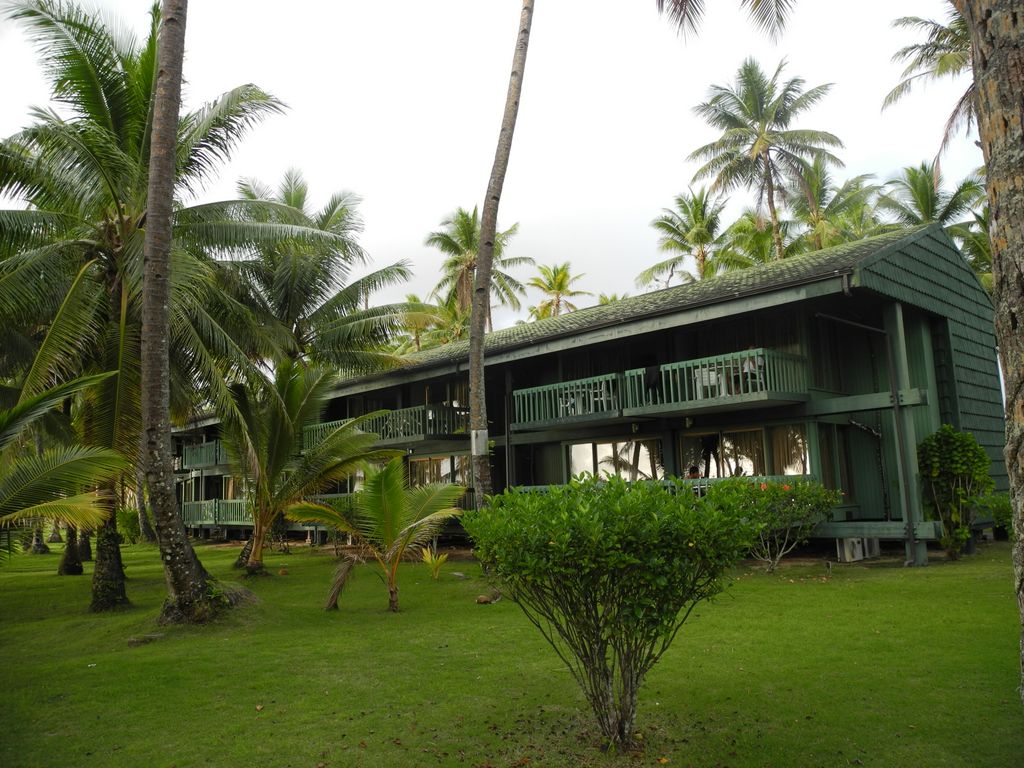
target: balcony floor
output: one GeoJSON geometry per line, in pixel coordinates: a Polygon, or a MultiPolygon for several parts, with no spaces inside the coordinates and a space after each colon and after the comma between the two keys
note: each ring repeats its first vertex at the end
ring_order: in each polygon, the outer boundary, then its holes
{"type": "Polygon", "coordinates": [[[682,416],[718,413],[739,410],[751,410],[763,407],[775,407],[798,404],[809,400],[808,393],[767,391],[738,394],[645,406],[637,408],[627,408],[622,411],[623,417],[666,416],[678,415],[682,416]]]}

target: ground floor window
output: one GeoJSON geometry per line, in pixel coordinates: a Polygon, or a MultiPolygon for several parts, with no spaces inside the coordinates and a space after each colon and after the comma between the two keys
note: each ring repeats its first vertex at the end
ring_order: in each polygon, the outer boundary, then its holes
{"type": "Polygon", "coordinates": [[[617,476],[630,482],[640,480],[663,479],[665,474],[661,440],[626,440],[620,441],[577,443],[567,446],[567,463],[570,477],[586,474],[602,477],[617,476]]]}
{"type": "Polygon", "coordinates": [[[467,485],[470,475],[470,456],[434,456],[432,457],[418,457],[409,459],[409,482],[412,487],[418,487],[433,483],[441,483],[467,485]]]}
{"type": "Polygon", "coordinates": [[[741,476],[784,475],[804,475],[810,473],[805,427],[801,423],[764,428],[756,427],[704,433],[687,433],[680,438],[679,462],[683,476],[694,474],[707,478],[721,478],[741,476]]]}

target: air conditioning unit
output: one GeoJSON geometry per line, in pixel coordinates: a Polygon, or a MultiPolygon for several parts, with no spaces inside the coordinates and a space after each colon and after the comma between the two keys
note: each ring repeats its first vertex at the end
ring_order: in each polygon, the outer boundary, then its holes
{"type": "Polygon", "coordinates": [[[841,562],[853,562],[862,560],[865,558],[863,538],[845,538],[836,540],[837,550],[837,559],[841,562]]]}
{"type": "Polygon", "coordinates": [[[880,544],[878,538],[845,538],[836,540],[838,562],[854,562],[870,558],[880,557],[880,544]]]}

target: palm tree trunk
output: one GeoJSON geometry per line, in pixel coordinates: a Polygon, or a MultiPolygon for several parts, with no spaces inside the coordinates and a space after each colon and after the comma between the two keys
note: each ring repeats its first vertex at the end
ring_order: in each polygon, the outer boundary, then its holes
{"type": "Polygon", "coordinates": [[[475,504],[479,508],[485,496],[491,494],[491,476],[489,460],[487,418],[484,381],[484,330],[488,312],[491,276],[499,205],[505,176],[509,160],[521,93],[533,14],[534,0],[523,0],[520,25],[510,77],[502,123],[481,216],[480,240],[477,260],[470,327],[469,383],[471,446],[475,504]]]}
{"type": "Polygon", "coordinates": [[[117,530],[115,509],[116,483],[101,489],[108,500],[109,510],[106,520],[96,531],[96,556],[91,587],[92,595],[90,610],[97,612],[114,610],[129,603],[125,587],[125,578],[120,549],[121,537],[117,530]]]}
{"type": "Polygon", "coordinates": [[[83,571],[83,566],[78,553],[77,534],[75,527],[68,525],[66,531],[64,552],[58,567],[57,575],[82,575],[83,571]]]}
{"type": "Polygon", "coordinates": [[[136,501],[140,530],[140,534],[143,540],[148,543],[152,543],[156,541],[156,535],[150,523],[149,517],[146,510],[145,495],[145,475],[140,466],[136,471],[136,501]]]}
{"type": "Polygon", "coordinates": [[[766,179],[766,195],[772,229],[773,240],[776,252],[776,258],[781,261],[784,257],[783,246],[778,215],[775,200],[775,189],[773,175],[773,170],[767,154],[764,155],[766,179]]]}
{"type": "Polygon", "coordinates": [[[152,133],[150,141],[149,176],[145,236],[141,357],[144,465],[168,593],[161,614],[162,622],[191,622],[210,619],[222,601],[214,597],[209,585],[210,578],[196,556],[188,540],[175,499],[169,416],[169,331],[171,223],[187,6],[187,0],[164,0],[161,13],[152,133]]]}
{"type": "Polygon", "coordinates": [[[83,563],[93,561],[93,555],[90,540],[90,532],[84,530],[79,533],[77,540],[77,549],[79,560],[83,563]]]}
{"type": "Polygon", "coordinates": [[[979,133],[986,163],[986,181],[991,211],[991,235],[996,331],[1006,388],[1006,443],[1004,455],[1009,475],[1015,537],[1012,554],[1016,594],[1021,620],[1020,651],[1021,673],[1021,695],[1024,702],[1024,367],[1019,363],[1024,357],[1024,176],[1024,123],[1021,110],[1021,95],[1024,91],[1024,4],[1019,0],[955,0],[955,5],[967,21],[972,36],[972,57],[976,90],[979,133]]]}
{"type": "Polygon", "coordinates": [[[262,555],[262,552],[265,545],[268,527],[265,522],[266,518],[262,512],[258,511],[254,513],[254,523],[253,530],[250,542],[251,546],[246,567],[250,574],[255,574],[263,571],[264,567],[262,555]]]}

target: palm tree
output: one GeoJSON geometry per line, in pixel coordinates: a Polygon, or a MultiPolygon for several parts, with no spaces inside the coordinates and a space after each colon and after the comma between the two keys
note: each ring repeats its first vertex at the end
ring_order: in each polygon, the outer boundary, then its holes
{"type": "Polygon", "coordinates": [[[602,306],[612,304],[630,297],[628,293],[619,294],[615,293],[610,294],[599,293],[597,300],[597,305],[602,306]]]}
{"type": "MultiPolygon", "coordinates": [[[[918,31],[924,34],[924,41],[903,47],[893,55],[892,61],[906,63],[900,83],[887,94],[883,102],[883,111],[909,94],[916,82],[960,77],[971,74],[972,68],[970,32],[964,17],[951,1],[946,23],[919,17],[901,17],[892,22],[893,27],[918,31]]],[[[976,92],[973,77],[956,104],[946,123],[941,144],[937,156],[943,153],[954,136],[962,130],[967,133],[975,122],[976,92]]]]}
{"type": "Polygon", "coordinates": [[[986,290],[991,294],[993,287],[992,262],[992,244],[990,232],[990,210],[987,203],[980,212],[972,212],[973,221],[952,225],[949,229],[950,234],[960,242],[960,249],[972,269],[978,276],[986,290]]]}
{"type": "MultiPolygon", "coordinates": [[[[1020,331],[1020,307],[1024,306],[1024,215],[1024,188],[1020,183],[1024,137],[1024,122],[1020,118],[1020,41],[1024,36],[1024,15],[1017,0],[954,0],[954,4],[965,20],[970,34],[979,136],[986,162],[986,183],[991,214],[990,225],[996,336],[1001,355],[1005,384],[1006,444],[1004,455],[1009,477],[1014,531],[1024,531],[1024,423],[1018,416],[1024,411],[1024,367],[1018,363],[1024,359],[1024,335],[1020,331]]],[[[1024,535],[1018,535],[1013,545],[1014,585],[1022,624],[1020,652],[1021,674],[1021,697],[1024,702],[1024,535]]]]}
{"type": "Polygon", "coordinates": [[[29,428],[53,409],[62,405],[71,397],[110,378],[113,374],[100,374],[76,379],[22,399],[12,408],[0,410],[0,529],[27,521],[48,520],[76,526],[95,526],[106,518],[108,502],[94,488],[126,468],[127,464],[116,452],[100,448],[71,445],[38,453],[20,450],[19,442],[29,428]]]}
{"type": "Polygon", "coordinates": [[[805,162],[816,158],[837,165],[843,165],[829,150],[842,147],[842,142],[830,133],[793,127],[796,118],[823,98],[831,88],[830,83],[804,90],[804,79],[794,78],[780,83],[784,60],[769,79],[754,59],[746,59],[740,68],[733,86],[711,86],[709,100],[697,106],[694,112],[723,133],[718,140],[699,148],[690,155],[689,159],[703,162],[693,179],[715,178],[710,191],[726,191],[738,186],[756,188],[758,205],[767,203],[777,258],[784,258],[777,205],[786,175],[796,176],[805,162]]]}
{"type": "Polygon", "coordinates": [[[538,266],[540,274],[530,279],[527,284],[541,291],[545,298],[535,308],[537,317],[556,317],[565,312],[575,311],[578,307],[569,300],[581,296],[590,296],[592,293],[572,288],[573,284],[582,279],[585,275],[572,275],[569,262],[559,264],[538,266]]]}
{"type": "MultiPolygon", "coordinates": [[[[172,225],[176,157],[187,10],[187,0],[164,0],[158,41],[155,93],[152,99],[152,128],[150,138],[143,267],[140,353],[141,413],[143,432],[141,465],[144,469],[168,593],[161,612],[163,620],[195,622],[213,617],[222,602],[216,599],[207,574],[190,544],[176,502],[170,420],[170,360],[169,356],[172,225]]],[[[140,521],[146,521],[141,483],[138,484],[140,521]]]]}
{"type": "MultiPolygon", "coordinates": [[[[514,54],[498,140],[485,194],[482,215],[470,334],[469,367],[471,460],[476,503],[480,505],[491,490],[491,476],[488,451],[486,399],[484,373],[484,336],[488,311],[492,264],[499,206],[510,155],[521,95],[533,18],[534,0],[523,0],[514,54]]],[[[757,25],[774,36],[784,26],[792,0],[740,0],[740,5],[746,8],[757,25]]],[[[695,29],[704,7],[703,0],[655,0],[659,13],[666,13],[679,30],[695,29]]]]}
{"type": "MultiPolygon", "coordinates": [[[[730,272],[770,263],[777,259],[775,238],[768,222],[756,210],[746,209],[739,218],[728,227],[724,235],[726,246],[719,253],[716,266],[720,272],[730,272]]],[[[780,237],[783,243],[783,258],[797,254],[799,242],[789,234],[790,222],[782,220],[779,224],[780,237]]]]}
{"type": "Polygon", "coordinates": [[[705,187],[701,187],[695,193],[692,189],[675,197],[673,209],[666,208],[660,217],[650,223],[659,233],[659,248],[674,255],[646,269],[636,277],[637,287],[645,287],[661,281],[666,289],[677,274],[683,282],[691,282],[713,276],[716,272],[714,261],[715,254],[724,244],[721,228],[721,214],[725,206],[725,201],[710,195],[705,187]],[[692,273],[684,269],[686,258],[693,258],[696,270],[692,273]]]}
{"type": "Polygon", "coordinates": [[[408,263],[403,260],[350,280],[354,267],[367,263],[368,258],[356,239],[363,223],[356,210],[360,199],[351,192],[335,193],[319,211],[310,208],[308,186],[299,170],[287,170],[276,192],[256,180],[243,180],[238,187],[242,199],[271,204],[310,231],[323,233],[328,239],[310,242],[291,240],[279,242],[224,263],[237,274],[237,283],[253,293],[243,300],[265,323],[278,329],[283,352],[294,359],[307,359],[354,373],[369,372],[392,366],[395,362],[386,345],[401,326],[407,309],[397,304],[366,308],[366,298],[376,291],[406,281],[411,275],[408,263]]]}
{"type": "Polygon", "coordinates": [[[221,437],[233,471],[245,490],[246,503],[253,520],[253,531],[244,565],[251,574],[263,571],[263,549],[270,526],[300,500],[322,492],[337,483],[345,480],[367,462],[388,460],[395,455],[395,451],[373,450],[378,436],[360,431],[360,426],[376,412],[345,422],[330,431],[314,444],[303,448],[304,428],[317,423],[336,382],[336,377],[323,370],[287,358],[276,367],[274,380],[261,386],[234,385],[232,389],[238,418],[222,422],[221,437]]]}
{"type": "MultiPolygon", "coordinates": [[[[68,375],[115,370],[119,373],[83,395],[82,436],[87,445],[117,450],[134,464],[139,459],[141,434],[139,348],[145,224],[148,220],[149,126],[153,108],[159,11],[154,7],[150,36],[142,44],[108,28],[80,8],[48,0],[33,0],[12,6],[9,15],[25,24],[36,42],[66,116],[37,108],[34,125],[0,143],[0,195],[20,197],[29,207],[0,211],[6,258],[0,261],[0,326],[47,328],[34,363],[23,383],[29,397],[68,375]]],[[[272,349],[258,326],[224,284],[225,270],[216,257],[233,249],[252,249],[299,238],[313,243],[337,240],[332,234],[310,230],[285,207],[257,201],[229,201],[186,207],[177,203],[171,215],[170,353],[173,406],[182,409],[201,392],[208,401],[228,408],[232,401],[222,371],[227,361],[238,375],[253,375],[252,358],[267,356],[272,349]]],[[[175,176],[178,194],[195,193],[250,127],[265,115],[280,111],[280,103],[253,85],[245,85],[178,121],[175,176]]],[[[104,610],[127,601],[112,502],[108,520],[97,532],[97,563],[93,579],[93,609],[104,610]]],[[[113,500],[116,482],[106,489],[113,500]]]]}
{"type": "MultiPolygon", "coordinates": [[[[424,243],[441,251],[446,256],[442,269],[442,276],[432,294],[444,303],[453,297],[461,311],[470,311],[480,238],[480,221],[478,210],[475,206],[472,213],[460,208],[441,222],[443,229],[430,233],[424,243]]],[[[525,287],[505,270],[534,263],[530,257],[504,257],[504,251],[512,237],[517,233],[518,223],[507,230],[495,234],[492,272],[490,282],[490,296],[500,304],[516,311],[520,309],[519,297],[525,292],[525,287]]],[[[487,328],[491,328],[491,305],[487,305],[487,328]]]]}
{"type": "Polygon", "coordinates": [[[922,162],[920,166],[903,168],[900,176],[887,182],[885,191],[878,200],[878,208],[894,217],[897,223],[904,226],[915,226],[936,222],[941,224],[948,229],[980,203],[984,195],[984,186],[977,178],[969,177],[960,182],[951,193],[943,189],[943,178],[935,162],[922,162]]]}
{"type": "MultiPolygon", "coordinates": [[[[390,611],[398,612],[398,567],[409,551],[425,547],[438,533],[444,524],[462,512],[453,506],[465,492],[465,487],[439,483],[408,489],[403,459],[397,457],[380,469],[368,471],[362,488],[357,494],[351,507],[338,509],[309,502],[292,506],[287,513],[288,519],[302,523],[316,523],[330,526],[352,536],[365,551],[376,560],[388,590],[390,611]]],[[[349,558],[338,568],[326,608],[333,610],[350,574],[354,560],[349,558]]]]}
{"type": "Polygon", "coordinates": [[[806,163],[796,177],[790,180],[787,196],[794,221],[805,228],[800,237],[810,250],[818,250],[871,235],[860,231],[855,231],[851,225],[859,221],[867,203],[879,191],[877,186],[867,182],[872,176],[865,174],[850,178],[837,187],[833,182],[828,166],[819,158],[815,158],[810,163],[806,163]]]}

